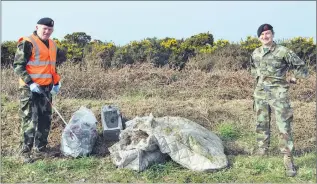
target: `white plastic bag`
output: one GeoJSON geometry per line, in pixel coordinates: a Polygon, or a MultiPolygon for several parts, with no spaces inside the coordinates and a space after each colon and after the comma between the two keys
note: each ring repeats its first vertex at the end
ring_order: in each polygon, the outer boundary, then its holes
{"type": "Polygon", "coordinates": [[[62,154],[66,156],[78,157],[79,156],[86,156],[90,154],[92,150],[96,140],[97,136],[97,130],[96,123],[97,125],[97,120],[92,111],[83,106],[74,113],[71,119],[65,128],[62,134],[61,149],[62,154]]]}

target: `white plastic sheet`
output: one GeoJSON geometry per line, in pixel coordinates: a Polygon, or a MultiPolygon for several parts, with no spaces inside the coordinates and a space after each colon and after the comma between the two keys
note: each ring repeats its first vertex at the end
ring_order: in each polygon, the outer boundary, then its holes
{"type": "Polygon", "coordinates": [[[113,163],[120,168],[128,168],[139,171],[142,171],[147,168],[151,164],[164,161],[165,154],[166,155],[170,156],[174,161],[191,170],[198,171],[209,171],[221,169],[227,167],[228,163],[227,157],[224,153],[224,147],[221,140],[217,135],[196,123],[185,118],[179,117],[168,117],[155,118],[151,115],[147,117],[137,117],[127,122],[127,128],[120,133],[120,141],[109,148],[109,149],[113,163]]]}

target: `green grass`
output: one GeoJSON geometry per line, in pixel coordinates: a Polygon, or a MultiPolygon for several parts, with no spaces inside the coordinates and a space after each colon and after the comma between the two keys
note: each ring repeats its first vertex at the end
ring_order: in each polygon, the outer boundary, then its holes
{"type": "Polygon", "coordinates": [[[310,153],[295,158],[295,163],[299,168],[297,177],[291,178],[284,175],[282,156],[262,158],[263,157],[242,155],[236,156],[229,156],[230,167],[214,172],[195,172],[184,168],[173,161],[169,161],[164,164],[156,164],[151,166],[146,170],[142,172],[138,172],[126,169],[117,169],[108,156],[102,158],[92,157],[79,158],[75,159],[67,158],[51,159],[41,160],[31,164],[22,164],[18,158],[14,157],[2,157],[2,174],[1,172],[2,183],[21,182],[78,182],[83,181],[91,183],[100,182],[121,182],[125,183],[130,182],[142,182],[151,183],[155,182],[192,183],[229,182],[251,182],[290,183],[302,183],[314,182],[316,178],[316,154],[310,153]]]}
{"type": "Polygon", "coordinates": [[[231,123],[225,122],[226,123],[219,124],[217,128],[218,131],[220,135],[220,138],[223,140],[233,140],[238,138],[240,134],[241,134],[239,129],[235,125],[231,123]]]}

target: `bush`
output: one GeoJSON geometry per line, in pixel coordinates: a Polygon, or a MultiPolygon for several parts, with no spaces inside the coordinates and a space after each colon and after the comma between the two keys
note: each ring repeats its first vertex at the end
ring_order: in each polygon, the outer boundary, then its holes
{"type": "Polygon", "coordinates": [[[93,43],[91,46],[91,55],[96,57],[94,57],[90,60],[94,60],[94,58],[96,58],[97,59],[99,64],[102,68],[106,69],[110,67],[111,67],[111,62],[115,53],[117,49],[118,48],[114,45],[115,44],[110,42],[108,43],[93,43]],[[96,53],[98,54],[95,54],[96,53]]]}
{"type": "Polygon", "coordinates": [[[134,63],[138,62],[142,63],[146,61],[149,54],[153,49],[153,45],[152,44],[149,40],[145,39],[144,40],[138,41],[133,41],[128,44],[128,49],[134,62],[134,63]]]}
{"type": "Polygon", "coordinates": [[[306,61],[309,66],[314,66],[315,68],[316,62],[316,44],[314,44],[313,39],[313,38],[296,37],[282,42],[280,44],[290,49],[296,53],[299,57],[305,61],[306,61]]]}
{"type": "Polygon", "coordinates": [[[149,53],[148,58],[152,64],[153,62],[154,66],[156,66],[160,67],[165,65],[168,64],[173,67],[173,63],[179,59],[175,58],[175,57],[177,53],[177,50],[179,50],[181,42],[181,40],[176,40],[175,38],[171,38],[167,37],[163,39],[156,39],[151,42],[153,46],[149,53]]]}
{"type": "Polygon", "coordinates": [[[221,40],[217,40],[214,44],[213,46],[209,45],[207,45],[203,47],[200,48],[199,53],[210,54],[214,52],[218,49],[224,48],[225,47],[229,45],[231,43],[227,40],[219,39],[221,40]]]}
{"type": "Polygon", "coordinates": [[[240,43],[241,47],[246,50],[250,55],[254,50],[262,45],[259,39],[255,37],[247,36],[246,40],[244,42],[243,39],[240,43]]]}
{"type": "Polygon", "coordinates": [[[6,41],[1,44],[1,67],[8,67],[13,66],[14,59],[16,50],[17,50],[17,42],[15,41],[6,41]]]}
{"type": "Polygon", "coordinates": [[[209,72],[216,69],[221,70],[232,70],[236,71],[242,69],[246,69],[249,65],[249,53],[238,44],[228,44],[222,47],[218,47],[211,52],[213,53],[203,53],[199,54],[194,58],[190,61],[189,66],[198,69],[208,72],[209,72]]]}
{"type": "Polygon", "coordinates": [[[120,68],[124,66],[125,65],[129,64],[133,64],[134,62],[134,60],[132,59],[130,51],[128,46],[121,46],[123,47],[119,47],[115,52],[111,63],[111,66],[118,67],[120,68]]]}
{"type": "Polygon", "coordinates": [[[213,35],[208,32],[206,33],[202,33],[195,35],[194,35],[189,38],[185,40],[185,44],[188,45],[192,46],[193,47],[198,49],[198,50],[202,47],[203,47],[207,45],[213,46],[214,42],[214,40],[213,35]]]}

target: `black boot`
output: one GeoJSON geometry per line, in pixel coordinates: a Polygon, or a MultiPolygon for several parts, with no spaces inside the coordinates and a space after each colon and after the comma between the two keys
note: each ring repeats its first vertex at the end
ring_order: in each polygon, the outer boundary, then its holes
{"type": "Polygon", "coordinates": [[[47,150],[46,146],[41,146],[43,147],[35,147],[34,149],[34,153],[33,155],[36,160],[39,159],[41,159],[47,157],[47,150]]]}
{"type": "Polygon", "coordinates": [[[20,151],[21,158],[22,156],[23,163],[31,163],[35,161],[31,158],[31,148],[28,146],[24,144],[23,144],[20,151]]]}

